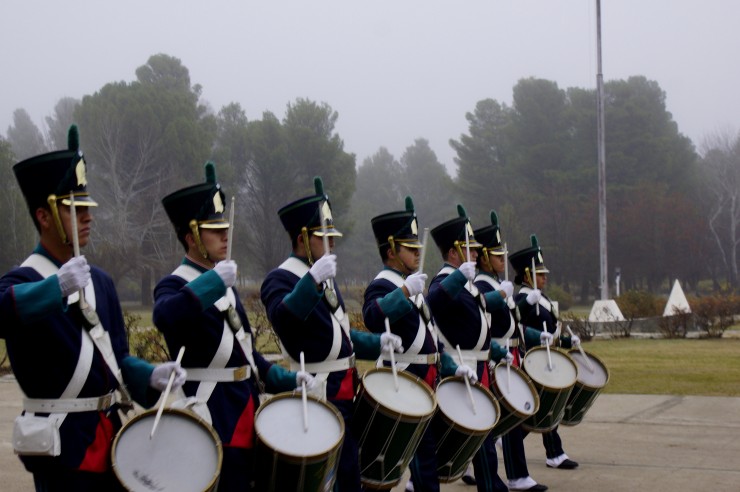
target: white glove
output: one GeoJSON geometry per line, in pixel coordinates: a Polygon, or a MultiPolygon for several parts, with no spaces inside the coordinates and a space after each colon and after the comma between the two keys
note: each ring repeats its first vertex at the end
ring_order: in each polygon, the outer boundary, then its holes
{"type": "Polygon", "coordinates": [[[159,391],[164,391],[166,388],[171,374],[174,370],[175,376],[171,389],[177,389],[185,383],[187,377],[187,373],[178,362],[170,361],[155,366],[150,377],[149,385],[153,388],[159,391]]]}
{"type": "Polygon", "coordinates": [[[237,265],[235,261],[231,260],[224,260],[219,262],[215,265],[214,269],[221,279],[225,285],[227,289],[232,287],[236,284],[237,265]]]}
{"type": "Polygon", "coordinates": [[[579,337],[576,335],[572,335],[571,338],[571,344],[573,348],[577,348],[580,346],[581,342],[580,337],[579,337]]]}
{"type": "Polygon", "coordinates": [[[73,293],[79,291],[85,287],[91,279],[90,268],[84,256],[78,256],[71,259],[60,267],[57,276],[59,284],[63,297],[67,297],[73,293]]]}
{"type": "Polygon", "coordinates": [[[513,285],[511,281],[505,281],[500,283],[500,290],[504,291],[507,299],[512,297],[513,295],[514,289],[513,285]]]}
{"type": "Polygon", "coordinates": [[[305,371],[298,371],[296,374],[296,386],[299,391],[302,391],[302,385],[305,381],[306,391],[309,392],[315,388],[317,383],[315,378],[309,373],[305,371]]]}
{"type": "Polygon", "coordinates": [[[533,305],[538,304],[541,298],[541,291],[538,289],[533,289],[532,291],[527,294],[526,300],[529,305],[533,305]]]}
{"type": "Polygon", "coordinates": [[[320,284],[327,280],[336,276],[337,267],[336,262],[336,255],[332,254],[323,256],[316,260],[310,269],[309,272],[313,278],[316,284],[320,284]]]}
{"type": "Polygon", "coordinates": [[[540,341],[541,345],[551,345],[553,340],[553,336],[550,332],[542,331],[540,335],[540,341]]]}
{"type": "Polygon", "coordinates": [[[422,293],[424,289],[426,281],[428,277],[426,273],[415,273],[408,276],[405,281],[404,284],[409,293],[409,297],[414,297],[417,295],[422,293]]]}
{"type": "Polygon", "coordinates": [[[477,383],[478,379],[476,371],[469,366],[465,365],[459,365],[455,372],[455,376],[460,377],[467,377],[471,383],[477,383]]]}
{"type": "Polygon", "coordinates": [[[511,352],[507,352],[504,358],[505,361],[507,365],[512,365],[514,361],[514,357],[512,353],[511,352]]]}
{"type": "Polygon", "coordinates": [[[458,268],[468,281],[472,281],[475,277],[476,273],[476,262],[463,262],[458,268]]]}
{"type": "Polygon", "coordinates": [[[403,353],[402,339],[397,335],[390,333],[382,333],[380,336],[381,351],[389,353],[393,351],[400,353],[403,353]]]}

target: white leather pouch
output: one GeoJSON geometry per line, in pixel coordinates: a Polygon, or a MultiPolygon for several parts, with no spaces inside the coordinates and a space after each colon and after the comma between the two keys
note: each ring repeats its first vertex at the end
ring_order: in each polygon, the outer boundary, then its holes
{"type": "Polygon", "coordinates": [[[26,414],[16,417],[13,432],[13,447],[16,454],[23,455],[48,456],[59,456],[61,453],[61,442],[59,430],[56,420],[45,417],[40,417],[33,415],[26,414]]]}

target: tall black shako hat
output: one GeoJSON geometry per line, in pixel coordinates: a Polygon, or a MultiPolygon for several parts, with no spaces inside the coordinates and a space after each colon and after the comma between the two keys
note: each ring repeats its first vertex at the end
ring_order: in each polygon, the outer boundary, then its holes
{"type": "Polygon", "coordinates": [[[422,248],[422,244],[418,241],[418,226],[417,219],[412,198],[408,195],[405,199],[405,210],[387,213],[375,217],[371,219],[371,224],[381,256],[384,257],[383,251],[389,247],[395,251],[396,244],[412,248],[422,248]]]}
{"type": "Polygon", "coordinates": [[[515,283],[522,284],[525,280],[532,284],[532,279],[530,275],[532,267],[532,261],[534,258],[534,268],[536,273],[550,273],[545,265],[541,249],[535,234],[530,235],[531,247],[526,248],[513,253],[509,256],[509,260],[516,273],[515,283]]]}
{"type": "Polygon", "coordinates": [[[230,225],[224,215],[225,207],[225,195],[217,182],[214,162],[205,162],[205,183],[190,186],[171,193],[162,199],[162,203],[168,216],[174,227],[179,240],[187,250],[187,243],[184,238],[188,232],[192,233],[201,254],[207,259],[207,253],[200,239],[199,228],[208,229],[227,229],[230,225]]]}
{"type": "Polygon", "coordinates": [[[482,244],[484,253],[496,255],[504,255],[506,252],[501,240],[501,237],[497,214],[494,210],[490,210],[490,217],[491,225],[474,230],[475,239],[482,244]]]}
{"type": "Polygon", "coordinates": [[[71,205],[70,194],[74,194],[75,206],[98,206],[90,197],[87,190],[86,165],[79,143],[79,132],[77,126],[72,124],[68,132],[68,149],[38,155],[17,163],[13,168],[17,180],[28,206],[29,211],[36,225],[35,211],[40,207],[48,206],[52,213],[59,234],[63,242],[69,242],[59,217],[58,204],[71,205]]]}
{"type": "MultiPolygon", "coordinates": [[[[328,196],[324,191],[323,182],[320,176],[315,176],[314,181],[315,194],[294,201],[284,206],[278,210],[278,215],[285,229],[288,233],[292,242],[300,234],[304,237],[304,244],[308,244],[310,234],[322,237],[343,237],[342,233],[335,228],[332,215],[331,204],[328,196]]],[[[306,249],[309,261],[313,262],[308,246],[306,249]]]]}
{"type": "Polygon", "coordinates": [[[452,247],[456,248],[460,256],[464,258],[462,248],[468,246],[471,248],[478,248],[482,245],[477,242],[474,236],[473,230],[464,207],[460,204],[457,205],[458,216],[439,225],[430,231],[433,238],[443,255],[452,247]],[[468,244],[465,243],[467,229],[468,244]]]}

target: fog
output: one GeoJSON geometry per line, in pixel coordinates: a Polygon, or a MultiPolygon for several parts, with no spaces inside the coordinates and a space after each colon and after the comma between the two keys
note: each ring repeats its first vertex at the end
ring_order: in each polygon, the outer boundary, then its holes
{"type": "MultiPolygon", "coordinates": [[[[6,135],[15,108],[25,108],[42,131],[58,99],[68,96],[80,99],[110,82],[135,80],[135,70],[153,54],[164,53],[179,58],[190,71],[191,83],[203,85],[202,97],[215,112],[230,102],[240,102],[249,119],[260,119],[267,109],[282,118],[287,103],[301,97],[330,104],[339,114],[336,130],[344,141],[346,151],[356,153],[358,164],[384,146],[398,158],[417,137],[427,138],[440,160],[454,174],[454,153],[447,142],[467,132],[466,115],[480,99],[491,98],[510,104],[512,88],[520,78],[535,77],[556,81],[560,87],[596,87],[596,0],[470,0],[462,1],[416,0],[212,1],[171,0],[110,2],[88,1],[25,0],[3,4],[0,20],[3,78],[0,99],[0,134],[6,135]]],[[[704,136],[724,128],[737,129],[740,100],[735,93],[740,84],[736,52],[740,44],[740,32],[735,25],[740,16],[740,4],[724,0],[602,0],[603,72],[606,81],[640,75],[656,81],[667,94],[667,106],[681,130],[699,147],[704,136]]]]}

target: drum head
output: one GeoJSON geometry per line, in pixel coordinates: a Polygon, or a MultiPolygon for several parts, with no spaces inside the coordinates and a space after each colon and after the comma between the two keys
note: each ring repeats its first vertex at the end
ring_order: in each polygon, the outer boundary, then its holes
{"type": "Polygon", "coordinates": [[[475,413],[463,378],[446,378],[437,386],[437,398],[439,409],[451,420],[462,427],[475,431],[487,431],[494,427],[499,417],[497,407],[492,395],[479,385],[470,385],[471,390],[475,404],[475,413]]]}
{"type": "Polygon", "coordinates": [[[432,414],[436,406],[434,395],[429,387],[419,379],[399,370],[397,379],[400,387],[396,392],[392,370],[385,368],[377,368],[368,371],[363,378],[363,386],[366,393],[374,400],[381,403],[383,407],[398,414],[417,417],[422,417],[432,414]]]}
{"type": "Polygon", "coordinates": [[[514,367],[509,370],[505,364],[501,363],[496,366],[494,374],[498,390],[509,405],[521,414],[527,415],[531,415],[535,413],[538,407],[538,398],[536,392],[526,377],[521,371],[514,367]]]}
{"type": "Polygon", "coordinates": [[[574,385],[577,380],[577,369],[576,365],[568,355],[556,349],[550,349],[550,358],[552,361],[552,368],[549,367],[548,355],[546,347],[537,347],[528,351],[524,359],[523,366],[526,372],[533,381],[546,388],[561,389],[567,388],[574,385]]]}
{"type": "Polygon", "coordinates": [[[301,396],[290,393],[284,393],[275,396],[262,405],[255,416],[255,429],[260,439],[272,449],[284,455],[299,457],[307,457],[323,455],[334,449],[342,441],[344,433],[344,422],[336,409],[312,397],[307,398],[308,429],[304,431],[303,416],[303,406],[301,396]]]}
{"type": "Polygon", "coordinates": [[[603,363],[594,356],[585,352],[585,357],[577,350],[568,352],[578,367],[578,382],[587,387],[597,389],[602,388],[607,384],[609,377],[608,371],[603,363]]]}
{"type": "Polygon", "coordinates": [[[150,435],[157,411],[149,411],[134,418],[125,425],[115,438],[112,450],[113,469],[118,479],[128,490],[137,492],[168,491],[204,491],[213,487],[220,472],[222,453],[220,440],[211,427],[189,413],[172,409],[165,409],[159,422],[154,436],[150,439],[150,435]]]}

